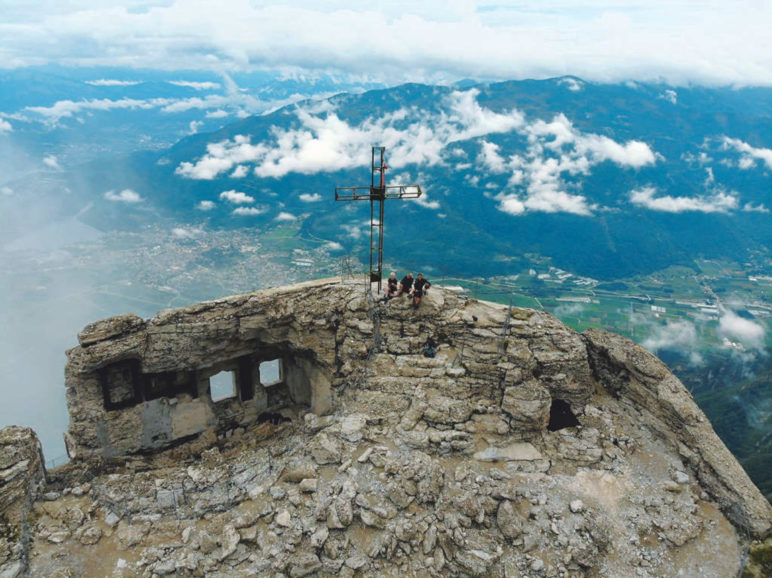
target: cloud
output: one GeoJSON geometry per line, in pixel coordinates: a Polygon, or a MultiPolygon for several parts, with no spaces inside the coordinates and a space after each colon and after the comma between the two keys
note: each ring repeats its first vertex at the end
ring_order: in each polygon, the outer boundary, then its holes
{"type": "Polygon", "coordinates": [[[232,215],[247,216],[252,216],[259,215],[265,213],[267,209],[263,208],[253,207],[238,207],[232,211],[232,215]]]}
{"type": "Polygon", "coordinates": [[[498,197],[500,201],[498,207],[501,211],[514,216],[522,215],[526,210],[525,204],[521,201],[517,195],[512,194],[510,195],[505,195],[498,197]]]}
{"type": "Polygon", "coordinates": [[[1,118],[0,119],[0,134],[11,132],[13,131],[12,125],[6,120],[1,118]]]}
{"type": "Polygon", "coordinates": [[[211,94],[204,97],[178,98],[159,98],[137,99],[132,98],[112,99],[84,99],[77,101],[67,99],[58,101],[50,106],[28,106],[23,110],[34,117],[41,117],[43,121],[55,125],[63,119],[94,111],[129,110],[144,110],[159,109],[163,112],[171,114],[197,110],[216,109],[209,118],[222,118],[228,114],[222,108],[231,108],[244,115],[261,113],[306,97],[298,95],[274,101],[263,101],[243,91],[231,80],[228,84],[226,94],[211,94]]]}
{"type": "Polygon", "coordinates": [[[179,227],[177,228],[173,228],[171,232],[173,237],[181,239],[192,239],[200,236],[204,233],[201,229],[195,228],[187,228],[179,227]]]}
{"type": "Polygon", "coordinates": [[[202,200],[196,205],[196,209],[203,211],[209,211],[215,208],[216,207],[216,203],[212,201],[208,200],[202,200]]]}
{"type": "Polygon", "coordinates": [[[743,345],[746,349],[753,349],[762,350],[764,346],[766,331],[762,325],[751,320],[741,317],[734,312],[726,308],[722,308],[718,331],[719,335],[727,339],[732,342],[738,342],[743,345]]]}
{"type": "Polygon", "coordinates": [[[169,81],[169,84],[176,85],[176,86],[192,88],[196,90],[214,90],[222,88],[219,83],[215,82],[203,81],[205,82],[185,81],[180,80],[178,81],[169,81]]]}
{"type": "Polygon", "coordinates": [[[331,251],[341,251],[345,248],[339,243],[334,241],[330,241],[330,242],[325,243],[323,247],[328,250],[331,251]]]}
{"type": "Polygon", "coordinates": [[[671,89],[665,89],[659,96],[659,98],[666,100],[675,106],[677,103],[677,92],[671,89]]]}
{"type": "Polygon", "coordinates": [[[225,118],[230,115],[228,112],[222,109],[217,109],[213,111],[208,111],[205,116],[209,119],[218,119],[225,118]]]}
{"type": "Polygon", "coordinates": [[[221,173],[229,171],[236,165],[253,161],[266,155],[267,147],[261,144],[255,145],[250,144],[250,136],[238,135],[231,140],[208,144],[206,148],[206,154],[195,163],[182,162],[174,172],[182,177],[203,180],[211,180],[218,177],[221,173]]]}
{"type": "Polygon", "coordinates": [[[307,193],[303,193],[299,195],[299,199],[303,202],[308,203],[318,202],[322,200],[322,196],[318,193],[313,193],[311,194],[307,193]]]}
{"type": "Polygon", "coordinates": [[[280,212],[275,218],[276,221],[284,222],[285,221],[294,221],[298,218],[296,216],[288,212],[280,212]]]}
{"type": "Polygon", "coordinates": [[[507,172],[508,167],[504,158],[499,154],[500,146],[496,144],[485,141],[481,141],[481,151],[477,158],[477,163],[483,166],[492,173],[497,174],[501,174],[507,172]]]}
{"type": "Polygon", "coordinates": [[[580,77],[601,81],[634,79],[685,83],[742,84],[772,84],[772,68],[767,57],[772,51],[767,25],[772,19],[772,7],[766,1],[747,2],[742,5],[644,0],[573,3],[562,0],[545,0],[541,2],[394,2],[375,5],[347,2],[233,2],[224,10],[215,4],[191,0],[169,0],[149,3],[133,0],[123,3],[82,0],[58,3],[42,11],[35,2],[17,2],[5,7],[0,32],[4,67],[16,67],[54,62],[78,66],[111,66],[130,65],[137,68],[243,70],[259,68],[288,69],[303,72],[322,69],[395,81],[468,78],[541,78],[565,75],[567,70],[580,77]]]}
{"type": "Polygon", "coordinates": [[[569,91],[576,92],[581,91],[583,87],[583,83],[574,78],[569,77],[559,79],[559,84],[565,86],[569,91]]]}
{"type": "Polygon", "coordinates": [[[174,100],[162,98],[143,100],[125,98],[120,100],[100,99],[94,99],[77,101],[69,100],[61,100],[48,107],[42,106],[28,106],[24,110],[43,117],[45,120],[54,124],[59,122],[63,118],[68,118],[85,111],[106,111],[118,109],[150,109],[168,105],[174,100]]]}
{"type": "Polygon", "coordinates": [[[0,195],[5,196],[12,196],[14,193],[13,189],[7,186],[2,186],[4,187],[0,187],[0,195]]]}
{"type": "Polygon", "coordinates": [[[219,196],[220,200],[224,200],[234,204],[246,204],[253,203],[255,199],[251,196],[245,193],[233,190],[229,190],[221,192],[219,196]]]}
{"type": "Polygon", "coordinates": [[[202,121],[191,121],[189,124],[189,133],[192,134],[197,134],[200,127],[203,126],[204,122],[202,121]]]}
{"type": "Polygon", "coordinates": [[[267,141],[252,145],[250,136],[240,135],[231,140],[208,144],[205,155],[194,162],[183,162],[175,169],[178,175],[188,178],[211,180],[239,164],[254,164],[254,173],[259,177],[281,178],[290,173],[311,174],[358,167],[369,162],[368,153],[371,143],[380,142],[389,149],[389,162],[397,166],[414,163],[431,165],[442,163],[442,150],[451,143],[489,134],[504,133],[523,125],[523,115],[518,111],[495,112],[479,105],[476,99],[480,92],[474,89],[463,92],[453,91],[442,101],[443,112],[427,117],[423,111],[402,109],[376,117],[369,117],[353,127],[327,107],[298,107],[294,113],[296,128],[275,129],[267,141]]]}
{"type": "MultiPolygon", "coordinates": [[[[584,196],[569,192],[561,179],[563,174],[587,174],[592,166],[605,161],[635,169],[656,163],[656,156],[648,145],[639,141],[617,142],[607,137],[578,131],[564,115],[558,115],[550,122],[538,120],[529,123],[519,110],[494,111],[478,103],[479,90],[473,89],[465,91],[453,91],[440,101],[440,111],[432,113],[405,108],[376,117],[369,117],[355,125],[349,124],[327,106],[322,109],[300,107],[295,110],[293,128],[275,130],[265,141],[253,144],[248,136],[240,135],[231,140],[207,144],[206,154],[196,160],[183,162],[175,169],[178,175],[187,178],[210,180],[240,164],[253,164],[255,176],[280,178],[292,172],[310,174],[359,167],[369,162],[368,153],[371,142],[379,142],[388,148],[391,166],[442,164],[445,157],[457,157],[454,143],[491,135],[515,132],[528,141],[528,153],[524,159],[516,156],[505,157],[500,146],[484,139],[476,160],[494,174],[510,173],[510,187],[526,184],[527,193],[524,197],[510,191],[501,194],[499,209],[514,215],[527,211],[568,212],[579,215],[591,215],[596,208],[584,196]]],[[[431,209],[439,208],[439,202],[423,199],[418,202],[431,209]]]]}
{"type": "Polygon", "coordinates": [[[138,203],[143,201],[142,197],[137,193],[130,189],[125,189],[117,193],[111,190],[104,193],[104,198],[111,201],[116,202],[128,203],[129,204],[138,203]]]}
{"type": "Polygon", "coordinates": [[[621,144],[605,136],[578,131],[564,114],[558,114],[551,121],[537,120],[526,124],[517,131],[527,140],[527,150],[522,156],[516,154],[506,157],[497,145],[482,140],[478,162],[494,174],[509,173],[510,177],[506,189],[495,197],[499,202],[498,208],[503,212],[515,216],[530,212],[564,212],[582,216],[590,216],[599,208],[589,202],[585,196],[572,191],[564,181],[564,175],[576,176],[589,174],[594,166],[603,162],[611,162],[623,168],[637,169],[656,163],[657,157],[653,150],[644,142],[632,140],[621,144]],[[524,193],[516,192],[525,188],[524,193]]]}
{"type": "Polygon", "coordinates": [[[52,155],[48,155],[43,158],[43,163],[48,167],[55,170],[62,170],[60,165],[56,156],[52,155]]]}
{"type": "Polygon", "coordinates": [[[233,171],[230,176],[232,178],[242,178],[246,177],[249,171],[248,167],[244,165],[238,165],[233,171]]]}
{"type": "Polygon", "coordinates": [[[573,195],[547,186],[542,190],[532,191],[523,203],[527,210],[537,212],[554,213],[563,212],[583,216],[588,216],[592,214],[596,206],[588,204],[587,199],[581,195],[573,195]]]}
{"type": "Polygon", "coordinates": [[[742,210],[746,212],[770,213],[770,210],[764,205],[759,203],[755,205],[749,201],[743,206],[742,210]]]}
{"type": "Polygon", "coordinates": [[[84,81],[86,82],[84,83],[95,86],[118,87],[123,87],[137,85],[141,83],[141,81],[129,81],[125,80],[105,79],[99,79],[97,80],[84,81]]]}
{"type": "Polygon", "coordinates": [[[424,190],[422,195],[414,200],[415,203],[427,209],[434,210],[438,210],[441,206],[438,200],[429,200],[427,193],[424,190]]]}
{"type": "Polygon", "coordinates": [[[562,303],[553,310],[552,314],[557,317],[561,319],[568,317],[577,316],[584,312],[585,306],[580,303],[562,303]]]}
{"type": "Polygon", "coordinates": [[[741,169],[748,169],[756,166],[756,161],[762,161],[768,168],[772,169],[772,149],[766,148],[757,148],[739,139],[724,137],[722,144],[723,150],[734,149],[741,154],[738,164],[741,169]]]}
{"type": "Polygon", "coordinates": [[[685,320],[669,321],[664,325],[656,325],[652,326],[650,335],[641,343],[644,347],[656,353],[660,350],[665,349],[687,351],[692,349],[697,345],[698,339],[697,331],[695,326],[692,322],[685,320]]]}
{"type": "Polygon", "coordinates": [[[655,197],[658,191],[655,187],[644,187],[630,192],[630,200],[632,204],[652,210],[672,213],[691,212],[716,213],[727,213],[738,208],[738,200],[736,196],[720,191],[710,196],[692,197],[676,197],[667,195],[655,197]]]}

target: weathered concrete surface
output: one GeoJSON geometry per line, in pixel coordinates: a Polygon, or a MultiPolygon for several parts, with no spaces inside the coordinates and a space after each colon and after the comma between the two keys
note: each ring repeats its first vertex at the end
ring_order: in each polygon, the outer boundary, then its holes
{"type": "Polygon", "coordinates": [[[45,488],[45,474],[40,443],[33,429],[11,426],[0,430],[0,576],[4,577],[22,575],[27,568],[31,529],[30,518],[33,503],[45,488]]]}
{"type": "Polygon", "coordinates": [[[57,500],[37,502],[30,561],[32,574],[48,575],[54,567],[78,575],[167,575],[520,576],[735,576],[740,568],[746,531],[759,539],[769,535],[772,510],[716,436],[682,385],[655,358],[630,342],[603,332],[575,333],[545,313],[516,308],[508,321],[506,309],[433,288],[417,312],[403,299],[380,304],[366,298],[360,286],[325,282],[239,296],[163,313],[132,328],[112,331],[107,322],[88,334],[105,336],[70,352],[68,398],[73,416],[69,442],[83,458],[55,472],[49,485],[61,494],[57,500]],[[278,353],[286,360],[285,393],[266,390],[263,400],[292,421],[257,424],[245,409],[223,430],[227,414],[200,389],[198,397],[164,397],[107,412],[99,395],[90,402],[101,365],[136,357],[139,373],[215,370],[236,357],[253,369],[255,361],[278,353]],[[130,455],[141,443],[123,444],[121,437],[163,433],[168,419],[173,431],[193,433],[202,421],[213,424],[186,443],[152,456],[130,455]],[[546,429],[553,399],[566,400],[581,425],[553,431],[546,429]],[[320,392],[328,411],[309,412],[320,392]],[[103,460],[105,439],[120,458],[103,460]],[[435,342],[435,357],[423,356],[427,341],[435,342]]]}

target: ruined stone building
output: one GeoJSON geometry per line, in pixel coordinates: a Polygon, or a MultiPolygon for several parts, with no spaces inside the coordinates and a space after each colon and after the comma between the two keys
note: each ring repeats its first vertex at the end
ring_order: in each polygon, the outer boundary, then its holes
{"type": "Polygon", "coordinates": [[[684,387],[659,360],[627,339],[596,329],[577,334],[546,313],[480,302],[435,286],[417,311],[402,299],[376,303],[360,285],[327,280],[235,296],[163,312],[148,321],[128,314],[92,323],[78,335],[79,345],[68,352],[65,382],[71,422],[65,440],[72,462],[45,474],[34,432],[8,427],[0,438],[2,535],[0,539],[0,576],[464,576],[736,576],[748,559],[747,573],[762,572],[759,560],[769,552],[772,508],[718,438],[684,387]]]}

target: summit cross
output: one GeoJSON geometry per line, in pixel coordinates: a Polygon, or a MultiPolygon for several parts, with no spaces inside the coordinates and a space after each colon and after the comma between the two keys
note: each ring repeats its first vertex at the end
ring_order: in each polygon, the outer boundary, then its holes
{"type": "Polygon", "coordinates": [[[422,192],[420,185],[385,185],[385,172],[388,168],[385,161],[385,147],[372,147],[371,178],[371,186],[336,187],[335,192],[336,201],[370,201],[370,283],[377,282],[377,288],[380,293],[383,274],[382,265],[383,255],[384,201],[388,199],[413,199],[421,196],[422,192]]]}

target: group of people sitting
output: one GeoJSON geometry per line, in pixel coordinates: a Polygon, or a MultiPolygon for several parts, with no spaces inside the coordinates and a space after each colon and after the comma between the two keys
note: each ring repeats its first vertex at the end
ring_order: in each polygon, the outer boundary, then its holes
{"type": "Polygon", "coordinates": [[[387,301],[393,298],[403,295],[411,295],[413,307],[418,307],[424,294],[427,292],[431,284],[420,272],[414,280],[413,273],[409,272],[402,280],[398,282],[395,272],[391,272],[388,281],[387,279],[386,294],[383,300],[387,301]]]}

